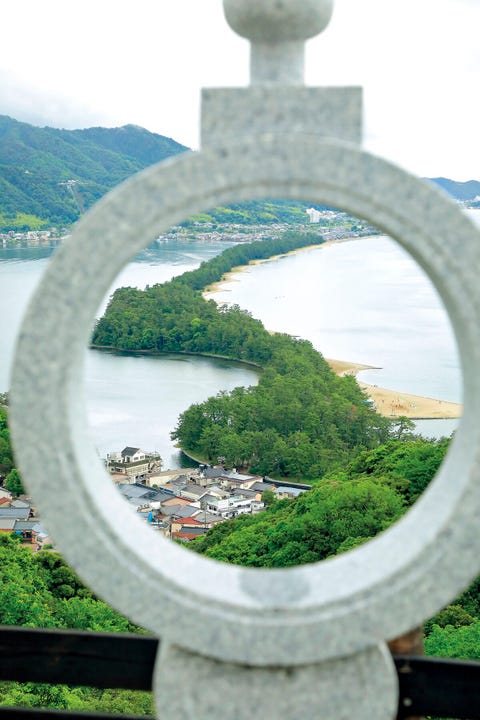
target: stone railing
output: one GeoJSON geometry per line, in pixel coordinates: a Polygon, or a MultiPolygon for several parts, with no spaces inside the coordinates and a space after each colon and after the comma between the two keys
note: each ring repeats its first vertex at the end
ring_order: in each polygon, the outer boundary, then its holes
{"type": "Polygon", "coordinates": [[[399,690],[398,676],[385,642],[417,626],[456,596],[480,570],[479,400],[480,320],[480,238],[478,232],[452,201],[435,188],[361,149],[361,89],[303,87],[303,41],[325,28],[333,5],[327,0],[224,0],[225,15],[232,28],[252,41],[250,88],[203,91],[202,150],[165,161],[135,176],[104,198],[78,222],[71,238],[56,254],[27,312],[20,335],[12,382],[11,415],[13,437],[20,470],[59,549],[92,589],[121,612],[163,640],[155,663],[154,682],[159,717],[231,720],[321,718],[387,719],[396,716],[399,690]],[[422,266],[440,293],[455,331],[462,362],[464,386],[464,415],[447,457],[431,486],[401,521],[379,537],[356,550],[319,564],[279,570],[250,569],[222,564],[195,555],[161,537],[153,537],[117,495],[89,439],[83,395],[83,359],[95,312],[113,279],[132,256],[170,226],[207,207],[263,197],[286,197],[334,206],[362,218],[397,240],[422,266]]]}

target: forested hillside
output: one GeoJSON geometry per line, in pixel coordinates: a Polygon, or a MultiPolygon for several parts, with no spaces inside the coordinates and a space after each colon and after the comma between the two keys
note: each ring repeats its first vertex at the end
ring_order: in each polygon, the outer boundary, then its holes
{"type": "Polygon", "coordinates": [[[220,524],[189,544],[190,549],[218,560],[255,567],[283,567],[319,561],[338,554],[365,542],[386,528],[402,515],[426,488],[444,458],[449,442],[446,438],[438,441],[416,438],[407,433],[404,437],[381,444],[376,449],[361,451],[354,460],[344,465],[341,470],[335,470],[318,477],[312,489],[293,500],[276,500],[272,492],[266,491],[262,497],[269,507],[265,512],[255,515],[243,515],[227,523],[220,524]]]}
{"type": "MultiPolygon", "coordinates": [[[[99,127],[73,130],[46,127],[40,128],[0,114],[0,231],[38,229],[55,225],[68,226],[78,219],[79,215],[103,195],[127,177],[152,164],[188,149],[174,140],[134,125],[112,128],[99,127]]],[[[186,221],[186,225],[234,223],[244,224],[284,222],[293,223],[306,223],[305,211],[311,203],[268,199],[261,202],[251,202],[210,209],[186,221]]],[[[462,183],[436,177],[433,181],[457,199],[473,201],[480,193],[480,183],[476,181],[462,183]]]]}
{"type": "MultiPolygon", "coordinates": [[[[138,632],[138,628],[95,597],[82,584],[58,553],[46,550],[35,554],[20,544],[20,538],[10,534],[0,533],[0,591],[1,623],[5,625],[52,628],[69,628],[85,630],[112,632],[138,632]]],[[[0,705],[39,707],[46,706],[76,710],[85,710],[148,715],[152,711],[149,693],[83,688],[72,688],[29,683],[0,682],[0,705]]]]}
{"type": "MultiPolygon", "coordinates": [[[[36,229],[54,225],[68,226],[99,198],[123,180],[147,166],[189,149],[173,140],[133,125],[114,128],[97,127],[77,130],[66,130],[46,127],[40,128],[0,115],[0,231],[36,229]]],[[[212,209],[186,220],[185,225],[190,227],[208,224],[214,226],[224,223],[254,224],[282,222],[295,223],[307,223],[306,210],[311,203],[276,200],[263,202],[255,201],[212,209]]]]}
{"type": "MultiPolygon", "coordinates": [[[[406,422],[395,425],[372,410],[353,377],[335,377],[323,358],[308,342],[280,334],[269,334],[260,322],[238,308],[219,308],[202,297],[201,290],[235,265],[321,241],[319,237],[287,233],[281,238],[237,246],[170,282],[141,291],[127,287],[116,291],[105,314],[96,327],[93,342],[125,349],[152,352],[212,352],[257,363],[263,368],[257,388],[238,388],[191,407],[180,419],[175,435],[186,445],[213,458],[221,451],[231,464],[247,464],[258,471],[311,479],[313,489],[294,500],[276,500],[273,493],[263,493],[268,509],[260,514],[221,523],[188,547],[220,561],[259,567],[283,567],[320,560],[354,548],[388,527],[403,514],[430,482],[444,457],[449,440],[431,441],[412,437],[406,422]]],[[[0,580],[1,622],[8,624],[121,632],[139,630],[90,593],[55,551],[43,551],[34,555],[10,535],[0,535],[0,580]]],[[[146,714],[151,712],[150,694],[16,683],[0,683],[0,704],[146,714]]],[[[476,581],[459,599],[426,624],[426,653],[469,658],[480,657],[480,580],[476,581]]],[[[9,438],[5,408],[0,411],[0,459],[4,472],[15,472],[9,438]]]]}
{"type": "Polygon", "coordinates": [[[182,414],[172,436],[187,451],[211,461],[222,455],[230,465],[249,467],[253,472],[285,477],[316,478],[350,460],[362,449],[375,447],[388,438],[393,426],[391,422],[374,411],[354,378],[336,376],[321,355],[309,342],[281,334],[267,332],[261,323],[236,306],[218,308],[216,304],[203,298],[201,290],[236,265],[321,241],[318,236],[290,233],[279,238],[232,247],[198,268],[162,285],[155,285],[142,291],[134,288],[122,288],[116,291],[93,333],[92,345],[130,351],[207,353],[256,363],[263,368],[258,385],[250,388],[238,388],[191,407],[182,414]]]}
{"type": "Polygon", "coordinates": [[[40,128],[18,121],[6,116],[0,116],[0,226],[4,229],[18,229],[17,216],[27,215],[32,216],[28,226],[38,225],[69,225],[77,219],[80,213],[120,182],[146,166],[188,149],[173,140],[132,125],[116,128],[91,128],[83,130],[66,130],[46,127],[40,128]]]}
{"type": "MultiPolygon", "coordinates": [[[[252,567],[285,567],[318,561],[347,551],[364,543],[396,521],[419,496],[433,478],[447,451],[450,440],[444,439],[438,441],[406,437],[385,443],[373,450],[363,452],[340,471],[331,472],[318,481],[314,488],[293,500],[276,500],[273,493],[265,492],[262,497],[270,505],[266,511],[254,516],[244,515],[214,527],[205,535],[189,543],[189,548],[214,559],[252,567]]],[[[480,659],[480,578],[477,578],[467,591],[425,624],[425,651],[427,655],[456,658],[480,659]]]]}

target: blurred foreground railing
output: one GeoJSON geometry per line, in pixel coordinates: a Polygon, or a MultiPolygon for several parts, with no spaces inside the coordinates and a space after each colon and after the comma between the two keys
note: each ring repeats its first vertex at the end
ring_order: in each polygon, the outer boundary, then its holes
{"type": "MultiPolygon", "coordinates": [[[[157,639],[142,635],[32,629],[5,627],[0,629],[0,681],[32,682],[135,690],[151,690],[154,663],[159,643],[157,639]]],[[[418,716],[480,720],[480,662],[430,658],[408,655],[394,655],[400,688],[398,718],[418,716]]],[[[94,720],[121,718],[125,720],[141,717],[120,715],[83,713],[53,710],[0,707],[0,718],[30,719],[41,720],[87,718],[94,720]]]]}

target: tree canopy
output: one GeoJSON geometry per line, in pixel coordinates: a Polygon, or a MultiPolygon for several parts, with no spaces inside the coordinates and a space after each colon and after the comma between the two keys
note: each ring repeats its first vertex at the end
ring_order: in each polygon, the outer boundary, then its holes
{"type": "Polygon", "coordinates": [[[263,368],[257,387],[237,388],[229,394],[223,392],[199,405],[194,405],[182,414],[172,435],[184,449],[209,460],[224,456],[228,464],[247,466],[254,472],[294,477],[314,478],[343,463],[362,450],[374,447],[388,438],[390,423],[369,406],[365,395],[353,377],[340,378],[333,373],[320,353],[307,341],[267,332],[262,323],[237,306],[218,308],[216,304],[203,298],[201,290],[232,268],[250,261],[321,242],[318,235],[287,232],[281,238],[237,245],[170,282],[145,289],[121,288],[114,293],[105,313],[94,330],[92,342],[95,347],[106,347],[129,351],[206,353],[255,363],[263,368]]]}
{"type": "MultiPolygon", "coordinates": [[[[187,545],[190,549],[218,560],[257,567],[282,567],[319,561],[353,548],[378,534],[399,518],[414,501],[417,487],[414,469],[418,460],[419,448],[423,448],[423,455],[427,469],[425,473],[425,486],[432,479],[448,448],[448,440],[430,441],[419,439],[407,441],[397,439],[363,453],[341,469],[330,471],[309,490],[293,500],[270,500],[267,509],[258,515],[244,516],[218,525],[187,545]]],[[[480,607],[471,610],[480,616],[480,607]]]]}

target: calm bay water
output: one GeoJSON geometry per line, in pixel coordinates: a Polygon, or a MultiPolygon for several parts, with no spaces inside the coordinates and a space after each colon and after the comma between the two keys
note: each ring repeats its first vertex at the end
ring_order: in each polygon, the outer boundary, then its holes
{"type": "MultiPolygon", "coordinates": [[[[386,387],[447,400],[461,401],[461,381],[457,352],[448,320],[437,296],[415,263],[388,238],[378,236],[306,251],[250,268],[239,274],[215,297],[219,300],[238,303],[264,322],[267,328],[286,332],[309,339],[325,356],[378,366],[383,369],[361,373],[364,381],[386,387]]],[[[179,414],[190,405],[222,390],[256,383],[257,374],[247,366],[202,358],[181,356],[150,357],[87,351],[86,372],[87,402],[93,438],[100,454],[130,445],[160,452],[166,467],[179,467],[182,463],[181,455],[168,438],[179,414]]],[[[23,248],[11,250],[0,248],[0,391],[7,390],[15,337],[26,305],[55,248],[23,248]]],[[[220,242],[168,241],[152,245],[126,267],[113,286],[130,285],[140,287],[168,280],[222,251],[229,244],[220,242]]],[[[456,421],[422,421],[420,430],[428,434],[451,434],[456,421]]],[[[471,214],[479,220],[480,211],[471,214]]]]}
{"type": "Polygon", "coordinates": [[[170,433],[176,426],[179,414],[195,402],[201,402],[222,390],[230,390],[239,385],[248,386],[257,383],[257,373],[245,365],[214,359],[190,356],[167,355],[160,357],[121,354],[99,351],[89,351],[87,355],[87,402],[94,443],[102,456],[112,450],[120,450],[127,445],[160,452],[165,468],[191,467],[192,463],[176,448],[170,438],[170,433]]]}
{"type": "Polygon", "coordinates": [[[268,329],[308,338],[325,357],[356,362],[382,368],[362,372],[361,377],[366,382],[415,394],[461,402],[459,363],[454,340],[448,319],[436,292],[414,261],[392,240],[384,236],[375,236],[312,249],[249,267],[220,286],[214,297],[218,302],[237,303],[263,321],[268,329]]]}
{"type": "MultiPolygon", "coordinates": [[[[150,357],[142,355],[137,356],[88,350],[86,354],[86,399],[93,440],[101,456],[110,451],[120,450],[127,445],[160,452],[166,467],[183,467],[186,459],[170,440],[170,433],[177,423],[178,415],[194,402],[199,402],[222,390],[229,390],[240,385],[251,385],[257,382],[257,373],[249,366],[201,357],[173,356],[150,357]]],[[[8,389],[11,364],[16,336],[24,310],[56,248],[35,248],[0,249],[0,336],[2,340],[0,359],[0,392],[8,389]]],[[[141,253],[123,270],[110,290],[99,312],[101,314],[114,288],[128,285],[143,288],[147,285],[165,281],[198,265],[221,252],[232,243],[225,242],[210,242],[164,241],[153,245],[141,253]]]]}

